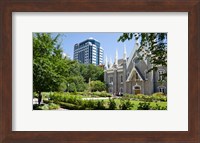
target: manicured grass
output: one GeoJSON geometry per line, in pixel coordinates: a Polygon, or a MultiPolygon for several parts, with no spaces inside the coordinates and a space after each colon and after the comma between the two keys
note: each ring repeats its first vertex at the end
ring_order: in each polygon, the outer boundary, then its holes
{"type": "Polygon", "coordinates": [[[55,108],[53,103],[60,105],[60,107],[71,110],[167,110],[167,97],[159,93],[156,93],[151,96],[145,95],[139,94],[141,95],[126,95],[122,97],[115,98],[103,99],[100,97],[104,97],[109,96],[111,95],[105,92],[99,92],[89,93],[89,95],[83,92],[70,93],[68,92],[60,93],[56,92],[54,93],[43,93],[43,100],[45,104],[47,104],[51,105],[50,108],[45,106],[42,110],[46,110],[55,108]],[[83,98],[95,98],[93,99],[85,99],[83,98]]]}
{"type": "MultiPolygon", "coordinates": [[[[150,102],[150,106],[155,107],[156,105],[157,104],[162,107],[166,107],[167,106],[167,102],[150,102]]],[[[131,100],[131,102],[134,106],[130,109],[133,110],[137,110],[138,107],[140,102],[142,101],[131,100]]],[[[118,108],[120,104],[120,99],[115,99],[115,101],[117,105],[118,108]]],[[[107,104],[109,103],[109,99],[106,99],[104,100],[106,105],[109,106],[107,104]]]]}

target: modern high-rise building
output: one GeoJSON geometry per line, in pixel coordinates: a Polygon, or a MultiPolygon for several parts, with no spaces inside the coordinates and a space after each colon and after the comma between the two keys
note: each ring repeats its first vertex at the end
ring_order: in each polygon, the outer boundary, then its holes
{"type": "Polygon", "coordinates": [[[100,47],[100,42],[93,38],[89,38],[84,41],[80,43],[75,44],[74,47],[74,60],[77,60],[81,63],[87,64],[102,65],[103,63],[103,49],[104,48],[100,47]]]}

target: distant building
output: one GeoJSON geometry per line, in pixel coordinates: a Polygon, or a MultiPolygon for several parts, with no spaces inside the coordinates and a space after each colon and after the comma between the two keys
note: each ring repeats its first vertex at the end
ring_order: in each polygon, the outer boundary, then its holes
{"type": "Polygon", "coordinates": [[[102,65],[103,63],[103,49],[104,48],[100,47],[100,42],[93,38],[89,38],[84,41],[80,43],[75,44],[74,47],[74,60],[77,60],[81,63],[87,64],[102,65]]]}
{"type": "Polygon", "coordinates": [[[167,81],[161,82],[159,82],[163,80],[163,74],[167,72],[167,68],[165,67],[160,66],[157,71],[146,72],[152,67],[152,66],[149,61],[150,60],[139,59],[140,55],[140,54],[137,50],[139,47],[139,43],[140,42],[136,41],[134,49],[133,49],[129,58],[126,57],[126,47],[124,47],[124,50],[123,59],[118,59],[118,53],[116,50],[116,54],[114,64],[112,64],[111,59],[110,59],[109,63],[106,56],[105,62],[104,79],[105,83],[107,83],[108,87],[108,91],[113,94],[123,93],[136,94],[144,94],[148,95],[152,94],[156,92],[162,92],[166,94],[167,94],[167,81]]]}

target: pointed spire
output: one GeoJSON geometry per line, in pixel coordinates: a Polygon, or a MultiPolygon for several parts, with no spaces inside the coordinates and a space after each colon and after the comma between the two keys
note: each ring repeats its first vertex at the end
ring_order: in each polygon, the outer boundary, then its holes
{"type": "Polygon", "coordinates": [[[115,61],[115,65],[118,65],[118,50],[116,49],[115,61]]]}
{"type": "Polygon", "coordinates": [[[126,54],[126,45],[124,43],[124,50],[123,59],[126,60],[127,59],[126,54]]]}
{"type": "Polygon", "coordinates": [[[105,63],[105,68],[108,69],[108,63],[107,56],[106,54],[105,63]]]}
{"type": "Polygon", "coordinates": [[[112,68],[112,61],[111,56],[109,61],[108,65],[109,63],[109,68],[112,68]]]}

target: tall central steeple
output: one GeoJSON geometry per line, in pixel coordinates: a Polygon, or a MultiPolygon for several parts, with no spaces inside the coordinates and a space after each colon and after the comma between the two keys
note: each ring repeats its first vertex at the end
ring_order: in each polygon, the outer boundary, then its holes
{"type": "Polygon", "coordinates": [[[112,68],[112,61],[111,56],[108,63],[108,68],[112,68]]]}

